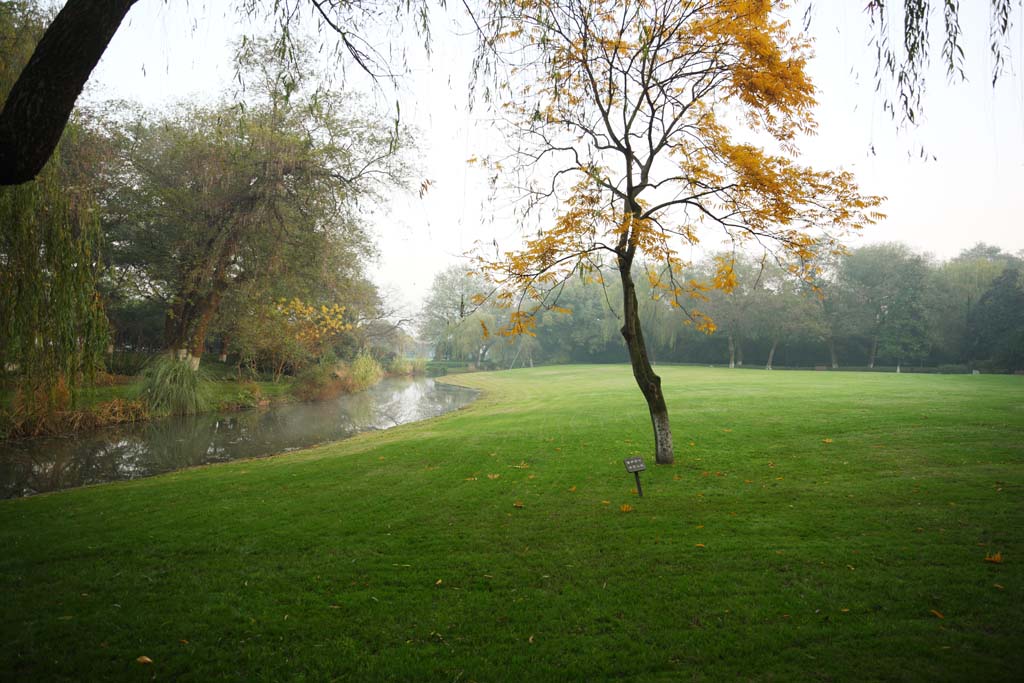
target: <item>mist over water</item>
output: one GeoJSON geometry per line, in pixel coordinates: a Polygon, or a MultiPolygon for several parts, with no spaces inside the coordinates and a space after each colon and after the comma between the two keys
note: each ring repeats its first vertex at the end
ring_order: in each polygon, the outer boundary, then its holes
{"type": "Polygon", "coordinates": [[[478,395],[474,390],[434,382],[430,379],[386,379],[366,391],[324,402],[286,404],[265,409],[169,418],[130,425],[123,425],[66,437],[26,439],[0,444],[0,498],[11,498],[111,481],[141,478],[193,466],[282,453],[348,437],[363,431],[384,429],[441,415],[465,406],[478,395]]]}

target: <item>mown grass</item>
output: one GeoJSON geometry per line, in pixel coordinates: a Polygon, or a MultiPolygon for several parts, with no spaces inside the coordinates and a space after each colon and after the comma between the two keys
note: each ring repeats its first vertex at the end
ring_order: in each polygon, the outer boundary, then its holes
{"type": "Polygon", "coordinates": [[[448,416],[285,456],[0,503],[0,679],[360,680],[532,681],[543,680],[1016,680],[1024,667],[1024,380],[1013,377],[874,375],[663,368],[676,433],[678,464],[644,472],[645,498],[635,496],[620,459],[652,450],[648,417],[627,367],[579,366],[459,376],[458,381],[486,391],[477,404],[448,416]],[[999,551],[1002,564],[984,561],[999,551]]]}

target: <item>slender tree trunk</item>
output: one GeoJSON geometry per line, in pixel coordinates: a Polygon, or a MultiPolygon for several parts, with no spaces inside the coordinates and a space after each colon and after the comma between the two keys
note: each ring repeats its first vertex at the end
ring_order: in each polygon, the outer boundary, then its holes
{"type": "Polygon", "coordinates": [[[626,343],[634,376],[639,387],[647,402],[654,432],[655,446],[655,463],[660,464],[673,464],[674,458],[672,436],[667,407],[661,387],[661,378],[652,370],[641,328],[638,303],[634,283],[631,274],[632,254],[624,255],[620,252],[618,266],[623,292],[623,315],[624,323],[621,331],[626,343]]]}
{"type": "Polygon", "coordinates": [[[229,337],[225,334],[221,336],[220,343],[220,351],[218,357],[218,361],[222,363],[227,363],[229,341],[229,337]]]}
{"type": "Polygon", "coordinates": [[[829,337],[828,341],[828,345],[830,354],[831,365],[832,369],[838,369],[839,367],[838,356],[836,351],[835,342],[834,338],[829,337]]]}
{"type": "Polygon", "coordinates": [[[743,356],[742,341],[738,340],[736,344],[736,363],[737,367],[743,367],[743,356]]]}
{"type": "Polygon", "coordinates": [[[767,370],[773,370],[773,361],[776,350],[777,349],[778,341],[777,339],[773,339],[766,365],[767,370]]]}
{"type": "Polygon", "coordinates": [[[736,348],[733,336],[729,333],[728,338],[729,366],[730,369],[734,369],[736,366],[736,348]]]}
{"type": "Polygon", "coordinates": [[[868,366],[871,370],[875,367],[875,363],[876,359],[878,343],[878,338],[877,334],[872,338],[872,342],[869,354],[868,366]]]}

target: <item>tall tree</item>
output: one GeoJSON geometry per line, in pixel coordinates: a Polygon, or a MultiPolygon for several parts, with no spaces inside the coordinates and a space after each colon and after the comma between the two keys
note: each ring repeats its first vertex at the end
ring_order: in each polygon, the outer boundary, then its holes
{"type": "Polygon", "coordinates": [[[846,303],[846,314],[860,332],[865,335],[869,348],[867,366],[873,369],[880,353],[897,362],[920,359],[926,350],[926,330],[924,308],[926,279],[923,259],[904,245],[892,243],[861,247],[843,258],[839,285],[846,303]]]}
{"type": "Polygon", "coordinates": [[[968,318],[968,322],[975,357],[990,359],[996,366],[1012,370],[1024,369],[1024,282],[1023,269],[1017,264],[1007,266],[982,296],[968,318]]]}
{"type": "MultiPolygon", "coordinates": [[[[20,406],[30,415],[40,415],[64,406],[69,396],[63,390],[74,389],[82,373],[87,375],[100,367],[107,336],[107,322],[95,287],[100,265],[100,236],[89,166],[95,151],[81,135],[81,127],[73,123],[34,184],[0,188],[0,368],[18,367],[20,406]]],[[[26,60],[46,20],[31,4],[7,3],[0,7],[0,93],[5,92],[26,60]]]]}
{"type": "Polygon", "coordinates": [[[352,109],[337,96],[305,90],[281,65],[267,45],[249,42],[241,49],[240,64],[255,74],[244,106],[230,104],[211,109],[191,108],[158,120],[141,119],[122,135],[130,170],[110,206],[108,226],[120,268],[136,271],[152,292],[166,302],[165,344],[171,352],[197,366],[210,325],[226,293],[251,281],[276,277],[288,270],[316,268],[341,240],[355,259],[364,258],[374,250],[358,216],[359,201],[378,201],[377,191],[385,185],[404,182],[405,168],[398,152],[408,137],[383,121],[352,109]]]}
{"type": "MultiPolygon", "coordinates": [[[[576,272],[591,270],[603,256],[611,259],[623,289],[622,329],[634,376],[647,403],[655,438],[656,462],[673,463],[672,434],[660,377],[652,369],[640,319],[634,271],[641,254],[664,269],[652,284],[701,327],[714,324],[690,305],[691,297],[701,298],[703,286],[680,280],[685,264],[677,248],[696,243],[701,228],[712,226],[733,243],[764,242],[793,264],[794,274],[808,276],[801,266],[817,249],[833,249],[844,230],[870,223],[878,198],[861,196],[849,172],[817,172],[796,162],[798,134],[813,131],[813,88],[804,71],[806,45],[772,10],[769,2],[730,0],[687,2],[664,0],[494,0],[492,31],[502,58],[511,64],[503,108],[513,139],[519,189],[533,207],[555,200],[555,220],[520,249],[479,259],[481,269],[504,289],[498,300],[515,307],[505,334],[533,333],[536,312],[553,304],[559,287],[576,272]],[[730,134],[729,121],[740,121],[773,143],[770,151],[730,134]]],[[[728,292],[736,286],[730,262],[721,261],[709,285],[728,292]]],[[[484,160],[498,169],[501,161],[484,160]]]]}

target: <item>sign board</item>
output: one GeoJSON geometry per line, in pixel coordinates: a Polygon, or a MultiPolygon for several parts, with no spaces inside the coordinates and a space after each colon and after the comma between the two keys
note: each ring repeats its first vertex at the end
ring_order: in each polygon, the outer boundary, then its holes
{"type": "Polygon", "coordinates": [[[632,473],[643,471],[646,469],[645,464],[642,457],[637,456],[627,458],[623,461],[627,472],[632,473]]]}

